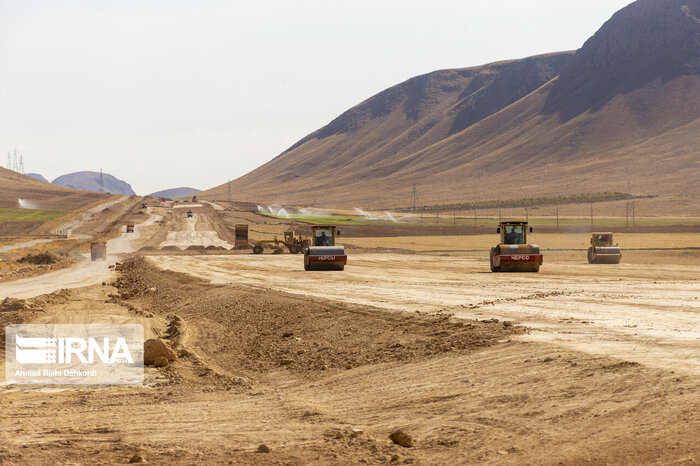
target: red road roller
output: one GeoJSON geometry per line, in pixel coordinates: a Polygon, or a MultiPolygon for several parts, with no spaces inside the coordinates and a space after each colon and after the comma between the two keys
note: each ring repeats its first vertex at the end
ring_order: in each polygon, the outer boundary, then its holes
{"type": "MultiPolygon", "coordinates": [[[[508,222],[500,222],[497,231],[501,237],[500,243],[491,249],[490,254],[490,266],[492,272],[538,272],[543,262],[543,256],[538,245],[527,243],[528,222],[519,221],[512,221],[508,222]]],[[[531,226],[528,231],[532,232],[531,226]]]]}
{"type": "Polygon", "coordinates": [[[335,226],[312,226],[313,232],[312,245],[308,247],[304,250],[304,269],[307,271],[314,270],[336,270],[343,271],[346,264],[347,258],[343,246],[335,246],[335,238],[339,233],[335,226]]]}

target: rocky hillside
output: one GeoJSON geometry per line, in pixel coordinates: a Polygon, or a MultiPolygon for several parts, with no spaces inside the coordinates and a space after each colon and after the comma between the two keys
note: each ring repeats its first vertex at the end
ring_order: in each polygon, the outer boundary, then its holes
{"type": "MultiPolygon", "coordinates": [[[[615,14],[579,51],[552,54],[470,68],[439,71],[416,77],[371,97],[303,139],[271,161],[230,184],[238,200],[316,205],[409,206],[412,187],[416,183],[422,203],[626,190],[629,181],[637,193],[677,196],[700,196],[700,20],[700,0],[639,0],[615,14]]],[[[201,193],[203,198],[225,198],[226,185],[201,193]]]]}

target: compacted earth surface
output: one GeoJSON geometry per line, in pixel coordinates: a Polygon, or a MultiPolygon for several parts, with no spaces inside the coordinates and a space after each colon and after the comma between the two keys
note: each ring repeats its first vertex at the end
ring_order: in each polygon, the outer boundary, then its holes
{"type": "MultiPolygon", "coordinates": [[[[221,209],[207,204],[195,207],[193,220],[171,205],[150,207],[137,221],[137,234],[116,233],[107,249],[116,253],[87,273],[73,273],[81,264],[43,275],[1,283],[0,326],[12,323],[141,323],[148,338],[159,338],[173,349],[178,358],[163,367],[146,366],[144,385],[125,387],[97,386],[32,386],[0,385],[0,464],[90,463],[375,464],[596,464],[699,463],[700,453],[699,281],[700,273],[693,244],[682,250],[658,249],[685,259],[684,265],[667,263],[664,255],[630,251],[619,266],[589,266],[578,258],[581,239],[550,251],[540,274],[490,274],[479,245],[454,252],[454,239],[435,240],[429,251],[409,250],[406,240],[374,239],[348,247],[349,261],[345,272],[303,272],[300,256],[286,254],[255,256],[248,251],[222,250],[232,242],[230,224],[221,221],[221,209]]],[[[263,238],[285,227],[245,212],[238,220],[251,223],[251,234],[263,238]]],[[[462,237],[465,243],[482,241],[477,237],[462,237]]]]}

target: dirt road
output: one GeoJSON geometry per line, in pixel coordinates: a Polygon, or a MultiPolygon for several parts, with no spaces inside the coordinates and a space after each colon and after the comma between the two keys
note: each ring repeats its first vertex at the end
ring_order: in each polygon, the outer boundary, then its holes
{"type": "Polygon", "coordinates": [[[147,228],[160,220],[162,216],[150,214],[149,219],[143,223],[135,226],[134,233],[128,234],[124,232],[116,238],[107,241],[107,249],[108,255],[106,261],[90,261],[90,254],[84,254],[81,260],[72,267],[24,279],[7,282],[0,284],[0,301],[6,297],[27,298],[49,293],[62,289],[72,289],[97,284],[111,279],[114,275],[109,266],[114,264],[122,255],[132,252],[137,249],[138,242],[143,239],[143,231],[147,228]]]}
{"type": "Polygon", "coordinates": [[[481,257],[456,257],[390,254],[357,254],[350,256],[345,273],[304,272],[300,256],[282,255],[252,256],[155,256],[148,259],[160,268],[186,273],[217,283],[231,283],[264,290],[268,289],[385,309],[415,312],[449,311],[458,317],[487,319],[494,318],[520,321],[533,330],[523,338],[557,344],[593,354],[614,356],[660,368],[672,368],[700,375],[700,266],[657,265],[646,267],[629,264],[601,267],[566,261],[546,263],[539,274],[490,274],[481,257]]]}
{"type": "MultiPolygon", "coordinates": [[[[196,207],[201,207],[201,204],[187,205],[183,207],[195,208],[196,212],[193,213],[193,217],[186,217],[179,212],[173,217],[173,221],[168,227],[172,230],[167,233],[166,239],[160,243],[159,247],[175,246],[184,249],[190,246],[218,246],[230,249],[233,245],[221,239],[214,229],[209,217],[196,207]]],[[[182,206],[174,206],[177,208],[182,206]]]]}

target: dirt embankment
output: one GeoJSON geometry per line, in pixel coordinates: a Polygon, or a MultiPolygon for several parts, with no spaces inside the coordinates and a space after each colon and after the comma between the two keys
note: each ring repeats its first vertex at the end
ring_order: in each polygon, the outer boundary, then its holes
{"type": "Polygon", "coordinates": [[[269,291],[265,293],[240,289],[233,286],[214,285],[187,275],[162,271],[150,265],[143,258],[134,258],[119,266],[120,277],[115,283],[121,294],[145,310],[164,315],[177,313],[197,334],[197,348],[231,372],[262,373],[282,366],[294,372],[313,372],[334,369],[345,369],[391,361],[415,361],[443,353],[471,351],[492,345],[513,335],[524,333],[524,329],[509,322],[453,320],[449,315],[428,316],[380,311],[358,306],[342,305],[269,291]]]}

